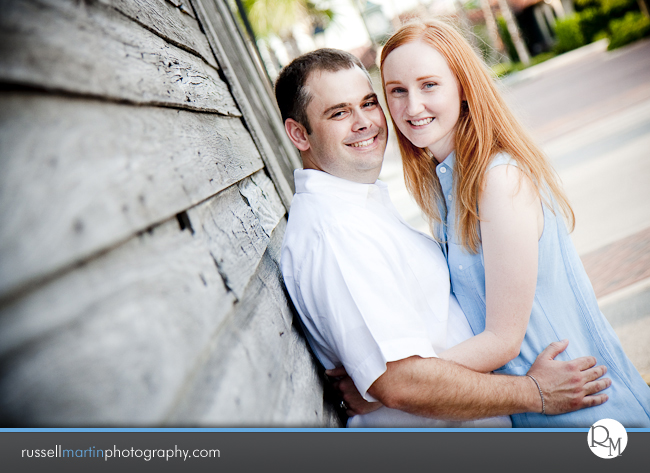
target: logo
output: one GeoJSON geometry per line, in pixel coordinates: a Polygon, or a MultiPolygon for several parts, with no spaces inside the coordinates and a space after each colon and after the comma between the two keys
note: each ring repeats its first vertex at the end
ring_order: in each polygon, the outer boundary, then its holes
{"type": "Polygon", "coordinates": [[[617,421],[612,419],[602,419],[592,425],[588,434],[588,445],[592,452],[598,457],[606,459],[614,458],[621,455],[626,448],[628,436],[624,426],[617,421]]]}

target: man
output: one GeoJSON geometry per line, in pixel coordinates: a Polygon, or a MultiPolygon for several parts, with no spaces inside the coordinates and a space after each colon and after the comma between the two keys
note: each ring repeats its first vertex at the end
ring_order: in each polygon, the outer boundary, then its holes
{"type": "Polygon", "coordinates": [[[509,426],[509,417],[494,417],[523,412],[561,413],[604,403],[608,396],[599,392],[609,386],[609,379],[600,379],[606,368],[596,366],[593,356],[566,362],[552,360],[567,347],[566,341],[550,345],[528,372],[533,378],[479,374],[440,357],[444,350],[472,336],[471,330],[450,288],[447,266],[438,243],[408,226],[392,206],[384,184],[378,181],[387,139],[387,123],[364,68],[355,57],[337,50],[319,50],[297,58],[282,71],[276,82],[276,96],[288,136],[301,153],[304,169],[295,171],[296,192],[291,209],[282,252],[281,266],[287,289],[300,315],[313,351],[327,369],[344,366],[360,394],[369,401],[379,400],[385,407],[352,418],[348,426],[509,426]]]}

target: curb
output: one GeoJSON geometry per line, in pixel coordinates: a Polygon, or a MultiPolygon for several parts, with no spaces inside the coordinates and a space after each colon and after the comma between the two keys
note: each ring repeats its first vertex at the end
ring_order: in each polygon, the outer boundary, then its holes
{"type": "Polygon", "coordinates": [[[620,302],[630,297],[636,296],[650,288],[650,277],[645,279],[641,280],[622,288],[612,293],[610,293],[598,299],[598,303],[601,308],[620,302]]]}
{"type": "MultiPolygon", "coordinates": [[[[621,326],[639,319],[647,317],[650,309],[650,278],[646,278],[610,294],[598,299],[599,308],[616,331],[616,326],[621,326]]],[[[650,386],[650,373],[641,372],[642,379],[650,386]]]]}
{"type": "Polygon", "coordinates": [[[615,328],[645,317],[650,313],[650,278],[647,278],[603,297],[598,300],[598,304],[601,311],[606,317],[612,326],[615,328]]]}
{"type": "Polygon", "coordinates": [[[499,81],[503,86],[510,86],[536,78],[543,74],[578,61],[586,57],[606,51],[609,43],[609,39],[605,38],[577,49],[564,53],[540,64],[528,68],[508,75],[499,81]]]}

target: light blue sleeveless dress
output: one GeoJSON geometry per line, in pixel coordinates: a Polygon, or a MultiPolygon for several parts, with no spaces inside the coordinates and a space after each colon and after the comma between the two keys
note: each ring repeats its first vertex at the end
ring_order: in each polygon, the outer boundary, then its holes
{"type": "MultiPolygon", "coordinates": [[[[606,390],[609,400],[602,405],[556,416],[547,416],[536,413],[512,415],[513,427],[588,427],[602,418],[616,419],[626,427],[650,427],[650,389],[623,351],[619,339],[599,309],[594,291],[578,255],[572,243],[560,212],[556,215],[544,205],[544,231],[539,241],[538,278],[531,316],[519,356],[494,372],[501,374],[525,375],[539,353],[554,341],[569,339],[569,347],[555,359],[568,360],[588,355],[596,356],[599,364],[607,365],[607,377],[612,378],[612,386],[606,390]]],[[[451,154],[435,168],[445,197],[446,208],[441,205],[442,216],[447,225],[438,228],[438,236],[448,246],[442,245],[449,266],[452,289],[465,313],[475,335],[484,331],[486,317],[485,274],[482,247],[477,255],[468,253],[460,246],[455,227],[455,210],[453,189],[455,153],[451,154]]],[[[501,165],[517,165],[507,154],[501,153],[494,158],[488,169],[501,165]]]]}

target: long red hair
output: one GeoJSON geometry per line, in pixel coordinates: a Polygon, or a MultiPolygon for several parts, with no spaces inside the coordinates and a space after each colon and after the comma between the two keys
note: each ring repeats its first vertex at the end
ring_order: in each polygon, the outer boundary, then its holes
{"type": "MultiPolygon", "coordinates": [[[[459,241],[466,250],[477,254],[480,244],[478,205],[479,195],[488,165],[498,152],[507,152],[517,163],[519,168],[536,187],[538,195],[549,208],[554,209],[552,202],[553,197],[573,230],[575,217],[567,198],[560,185],[558,177],[542,151],[533,141],[518,122],[502,98],[484,64],[461,34],[453,26],[438,20],[418,21],[405,24],[388,40],[381,53],[381,77],[384,85],[383,66],[388,55],[400,46],[408,43],[420,41],[435,49],[445,58],[450,69],[455,76],[464,94],[467,105],[463,104],[455,132],[455,204],[459,241]]],[[[436,162],[429,155],[426,149],[416,147],[401,133],[391,116],[402,157],[406,186],[432,225],[443,224],[438,208],[438,203],[444,200],[439,182],[435,172],[436,162]]]]}

